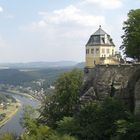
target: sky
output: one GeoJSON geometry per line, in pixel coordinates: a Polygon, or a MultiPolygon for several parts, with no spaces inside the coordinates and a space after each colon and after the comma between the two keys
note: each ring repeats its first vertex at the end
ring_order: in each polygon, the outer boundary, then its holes
{"type": "Polygon", "coordinates": [[[0,0],[0,63],[11,62],[9,63],[18,62],[46,61],[58,61],[67,60],[80,62],[85,61],[85,46],[91,34],[93,34],[99,27],[100,24],[103,30],[110,34],[116,46],[116,50],[118,51],[122,41],[120,36],[124,34],[122,30],[123,23],[127,18],[127,14],[131,9],[135,9],[140,8],[140,0],[0,0]]]}

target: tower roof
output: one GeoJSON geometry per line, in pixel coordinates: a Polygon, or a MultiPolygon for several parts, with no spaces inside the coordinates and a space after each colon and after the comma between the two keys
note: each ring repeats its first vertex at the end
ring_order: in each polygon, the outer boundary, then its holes
{"type": "Polygon", "coordinates": [[[109,34],[106,33],[101,27],[100,25],[99,28],[95,33],[93,33],[90,37],[90,38],[87,43],[86,46],[95,46],[99,45],[108,46],[115,46],[112,40],[112,39],[109,34]]]}
{"type": "Polygon", "coordinates": [[[101,24],[99,27],[99,29],[92,35],[103,35],[108,34],[101,28],[101,24]]]}

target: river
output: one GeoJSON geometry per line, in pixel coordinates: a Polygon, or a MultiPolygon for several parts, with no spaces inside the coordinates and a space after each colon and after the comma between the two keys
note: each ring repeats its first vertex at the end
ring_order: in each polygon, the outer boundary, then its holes
{"type": "Polygon", "coordinates": [[[14,134],[19,135],[22,133],[23,129],[23,128],[20,123],[23,113],[23,110],[24,106],[30,105],[31,106],[35,108],[39,105],[39,102],[37,100],[31,99],[27,97],[14,94],[6,93],[7,94],[11,95],[15,98],[19,100],[21,104],[21,106],[18,111],[5,125],[0,128],[0,134],[2,134],[6,132],[9,132],[14,134]]]}

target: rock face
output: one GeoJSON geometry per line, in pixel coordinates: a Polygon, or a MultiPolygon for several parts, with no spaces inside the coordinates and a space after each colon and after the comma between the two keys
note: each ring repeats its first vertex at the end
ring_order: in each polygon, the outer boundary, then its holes
{"type": "Polygon", "coordinates": [[[128,106],[131,110],[131,111],[135,111],[135,113],[140,113],[140,64],[124,64],[122,65],[96,65],[96,67],[92,69],[85,69],[85,73],[84,82],[81,94],[81,100],[88,100],[95,99],[102,100],[107,96],[114,96],[119,98],[123,100],[128,106]]]}

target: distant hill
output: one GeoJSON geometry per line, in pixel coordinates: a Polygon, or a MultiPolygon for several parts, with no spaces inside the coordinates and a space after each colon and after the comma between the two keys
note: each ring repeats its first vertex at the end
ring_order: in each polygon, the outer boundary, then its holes
{"type": "Polygon", "coordinates": [[[70,67],[64,67],[66,68],[62,67],[64,68],[55,68],[41,69],[36,69],[28,71],[23,72],[30,76],[35,78],[36,79],[49,79],[47,80],[55,79],[61,74],[65,72],[69,71],[74,68],[70,67]]]}
{"type": "Polygon", "coordinates": [[[19,85],[25,82],[29,82],[30,81],[35,80],[35,77],[32,76],[24,72],[18,71],[20,70],[12,69],[1,69],[0,72],[0,84],[8,84],[15,85],[19,85]]]}
{"type": "Polygon", "coordinates": [[[31,69],[24,71],[19,70],[15,69],[0,69],[0,84],[4,84],[17,85],[23,85],[25,83],[29,83],[29,82],[41,79],[47,79],[50,84],[54,82],[57,78],[59,75],[72,69],[72,67],[67,67],[65,68],[56,68],[40,69],[32,69],[31,71],[31,69]]]}
{"type": "Polygon", "coordinates": [[[71,67],[76,65],[77,63],[78,62],[70,61],[58,61],[56,62],[36,62],[22,63],[1,63],[0,66],[1,69],[6,68],[22,69],[26,69],[39,68],[49,68],[64,67],[71,67]]]}
{"type": "Polygon", "coordinates": [[[77,64],[74,66],[77,68],[83,69],[85,66],[85,62],[82,62],[77,64]]]}
{"type": "Polygon", "coordinates": [[[79,63],[71,61],[61,61],[57,62],[39,62],[21,63],[14,63],[0,64],[0,84],[20,85],[26,84],[36,80],[43,79],[47,80],[48,84],[52,84],[58,77],[61,74],[68,71],[73,69],[74,68],[78,68],[83,69],[84,67],[84,63],[79,63]]]}

